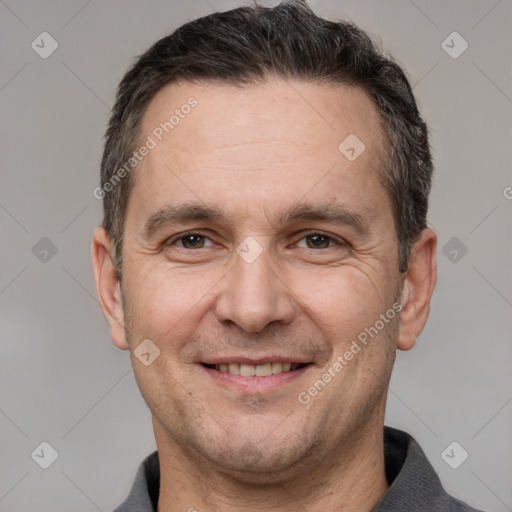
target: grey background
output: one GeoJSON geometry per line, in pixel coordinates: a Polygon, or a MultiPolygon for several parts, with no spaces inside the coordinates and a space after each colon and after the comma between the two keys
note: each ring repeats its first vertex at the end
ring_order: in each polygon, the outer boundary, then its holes
{"type": "MultiPolygon", "coordinates": [[[[181,24],[196,17],[243,4],[239,1],[216,0],[172,1],[46,1],[0,0],[0,133],[1,153],[0,224],[2,245],[0,271],[0,511],[110,511],[125,498],[139,462],[155,448],[149,413],[135,385],[128,354],[114,348],[96,298],[90,260],[91,233],[100,221],[101,205],[91,193],[98,184],[102,139],[117,84],[135,56],[181,24]],[[44,440],[58,452],[58,459],[45,471],[35,463],[30,454],[44,440]],[[48,59],[42,59],[30,46],[42,31],[48,31],[60,46],[48,59]],[[47,243],[46,236],[58,250],[40,261],[47,243]]],[[[437,171],[431,201],[430,222],[439,235],[438,281],[428,325],[411,352],[399,352],[390,387],[386,423],[408,431],[418,440],[449,492],[479,508],[499,512],[512,510],[512,359],[511,328],[512,288],[511,269],[512,199],[511,150],[512,72],[511,0],[467,1],[358,1],[310,0],[318,15],[349,18],[378,38],[408,72],[421,109],[430,126],[437,171]],[[455,440],[470,454],[458,470],[447,466],[440,453],[455,440]],[[451,58],[440,45],[455,30],[470,44],[458,59],[451,58]],[[461,257],[462,243],[468,252],[461,257]]]]}

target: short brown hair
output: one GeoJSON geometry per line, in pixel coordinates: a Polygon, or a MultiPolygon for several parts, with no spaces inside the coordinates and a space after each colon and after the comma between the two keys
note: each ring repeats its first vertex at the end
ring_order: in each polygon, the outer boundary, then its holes
{"type": "MultiPolygon", "coordinates": [[[[401,69],[389,56],[385,56],[362,30],[351,23],[330,21],[317,17],[304,0],[289,0],[271,9],[256,5],[211,14],[187,23],[157,42],[139,57],[121,81],[106,134],[101,169],[102,191],[122,165],[130,159],[135,148],[142,118],[151,100],[163,86],[181,79],[193,82],[216,82],[241,85],[259,83],[271,76],[321,83],[342,84],[361,88],[372,98],[379,113],[388,148],[384,160],[382,182],[391,199],[398,241],[399,271],[406,272],[412,246],[426,225],[429,192],[431,187],[432,163],[426,125],[419,114],[409,82],[401,69]]],[[[114,263],[121,279],[124,224],[133,178],[129,176],[102,194],[104,212],[103,225],[114,246],[114,263]]]]}

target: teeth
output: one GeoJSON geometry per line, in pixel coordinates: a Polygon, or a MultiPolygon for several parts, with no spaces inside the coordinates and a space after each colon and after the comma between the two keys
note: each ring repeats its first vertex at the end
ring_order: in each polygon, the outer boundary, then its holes
{"type": "Polygon", "coordinates": [[[285,363],[275,362],[273,363],[267,363],[259,365],[242,364],[237,363],[221,364],[215,365],[215,369],[225,373],[229,373],[235,375],[240,375],[246,377],[253,377],[251,376],[263,377],[275,375],[297,369],[301,365],[297,363],[285,363]]]}
{"type": "Polygon", "coordinates": [[[267,364],[259,365],[255,367],[255,375],[259,377],[262,377],[272,375],[272,364],[268,363],[267,364]]]}
{"type": "Polygon", "coordinates": [[[228,366],[228,372],[235,375],[239,375],[240,373],[240,365],[236,363],[230,363],[228,366]]]}
{"type": "Polygon", "coordinates": [[[246,377],[256,376],[255,375],[255,366],[246,364],[240,364],[240,375],[246,377]]]}
{"type": "Polygon", "coordinates": [[[277,374],[282,373],[283,369],[283,364],[279,362],[275,362],[277,363],[272,363],[271,367],[272,371],[272,374],[277,374]]]}

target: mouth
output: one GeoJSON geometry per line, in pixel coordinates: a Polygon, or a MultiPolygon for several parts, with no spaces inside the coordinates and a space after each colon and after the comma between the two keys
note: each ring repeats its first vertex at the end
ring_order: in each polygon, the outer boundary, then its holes
{"type": "Polygon", "coordinates": [[[271,358],[254,360],[248,359],[226,358],[201,362],[200,367],[202,367],[206,375],[223,388],[232,392],[240,393],[245,396],[258,395],[276,392],[287,389],[294,382],[309,373],[315,365],[311,362],[295,361],[283,358],[271,358]]]}
{"type": "Polygon", "coordinates": [[[252,364],[233,362],[228,363],[223,363],[215,364],[201,363],[204,367],[224,373],[245,377],[268,377],[272,375],[280,375],[278,374],[293,372],[310,365],[311,363],[279,362],[271,362],[256,364],[258,365],[252,364]]]}

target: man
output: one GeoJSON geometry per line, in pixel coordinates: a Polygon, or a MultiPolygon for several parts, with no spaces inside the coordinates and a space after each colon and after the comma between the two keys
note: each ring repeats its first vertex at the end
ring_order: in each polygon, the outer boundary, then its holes
{"type": "Polygon", "coordinates": [[[138,386],[152,414],[157,450],[141,464],[129,496],[117,511],[407,511],[476,510],[448,495],[418,444],[407,433],[383,426],[387,389],[397,349],[410,350],[425,324],[436,279],[436,235],[426,224],[432,165],[426,129],[403,71],[375,48],[363,31],[350,24],[318,19],[304,2],[292,1],[273,8],[245,7],[189,22],[144,53],[122,80],[106,136],[98,196],[104,199],[104,220],[93,236],[92,256],[97,292],[116,347],[129,350],[138,386]]]}

